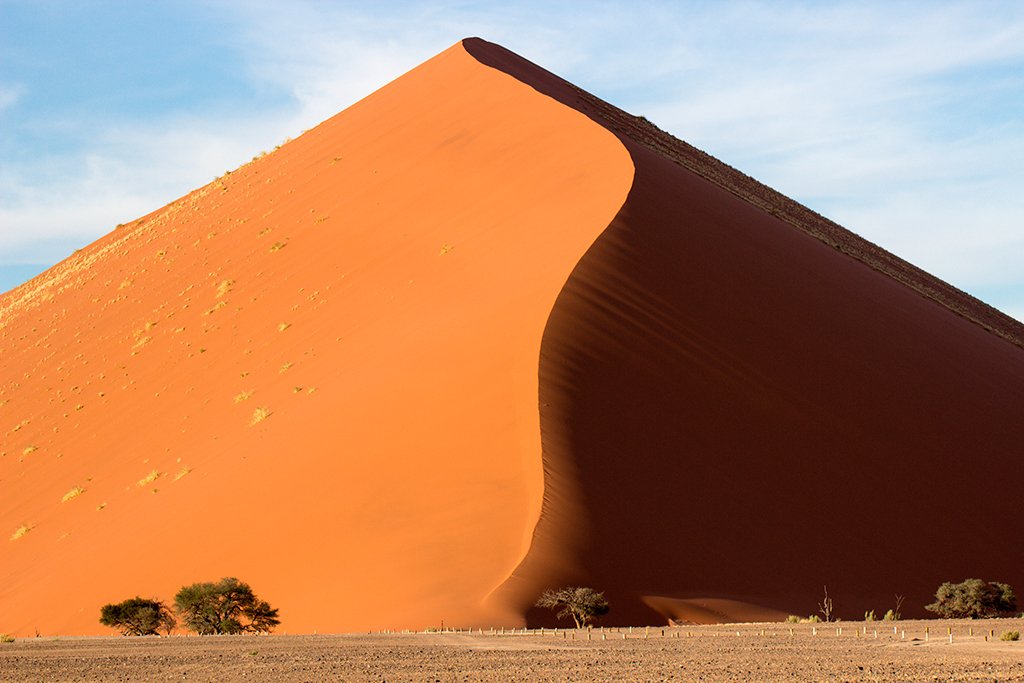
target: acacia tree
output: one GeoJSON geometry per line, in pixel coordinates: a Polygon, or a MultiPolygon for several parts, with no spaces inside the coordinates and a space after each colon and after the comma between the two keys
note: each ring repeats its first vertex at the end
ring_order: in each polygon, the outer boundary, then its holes
{"type": "Polygon", "coordinates": [[[560,619],[571,616],[577,628],[582,628],[595,618],[608,613],[610,608],[604,594],[588,587],[566,587],[558,589],[545,590],[536,603],[537,607],[556,609],[560,609],[556,616],[560,619]]]}
{"type": "Polygon", "coordinates": [[[169,634],[177,624],[176,620],[172,613],[161,601],[154,599],[145,599],[138,596],[118,603],[104,605],[101,609],[100,624],[120,630],[123,635],[130,636],[158,635],[161,630],[169,634]]]}
{"type": "Polygon", "coordinates": [[[176,610],[188,628],[202,635],[269,632],[280,623],[278,610],[256,596],[249,585],[232,577],[225,577],[218,582],[197,583],[181,588],[175,597],[176,610]]]}
{"type": "Polygon", "coordinates": [[[944,618],[972,618],[993,617],[1002,613],[1013,612],[1016,608],[1016,598],[1010,585],[997,582],[988,582],[978,579],[969,579],[957,584],[946,582],[937,589],[935,602],[924,607],[944,618]]]}

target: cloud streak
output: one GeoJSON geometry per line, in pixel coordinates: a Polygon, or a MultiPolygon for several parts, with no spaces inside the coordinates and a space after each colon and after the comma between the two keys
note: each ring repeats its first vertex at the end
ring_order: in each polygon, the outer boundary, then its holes
{"type": "Polygon", "coordinates": [[[57,262],[76,248],[115,228],[116,224],[126,222],[154,210],[229,169],[233,169],[251,157],[253,140],[271,140],[282,122],[239,118],[233,121],[167,120],[155,124],[144,122],[123,122],[114,126],[92,130],[89,142],[66,156],[52,156],[12,165],[0,171],[0,231],[0,252],[5,263],[57,262]]]}

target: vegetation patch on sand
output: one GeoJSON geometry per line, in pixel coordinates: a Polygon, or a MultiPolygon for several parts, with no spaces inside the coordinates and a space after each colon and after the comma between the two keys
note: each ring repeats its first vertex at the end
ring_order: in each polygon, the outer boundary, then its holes
{"type": "Polygon", "coordinates": [[[148,474],[137,482],[138,487],[144,487],[160,478],[164,474],[154,469],[148,474]]]}
{"type": "Polygon", "coordinates": [[[65,503],[77,497],[86,492],[86,488],[79,486],[75,486],[62,496],[61,502],[65,503]]]}

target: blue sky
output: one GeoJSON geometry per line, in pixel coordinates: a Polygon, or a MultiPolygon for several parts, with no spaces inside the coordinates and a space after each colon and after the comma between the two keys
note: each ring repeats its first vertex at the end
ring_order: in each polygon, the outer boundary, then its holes
{"type": "Polygon", "coordinates": [[[163,205],[335,113],[467,35],[491,39],[690,142],[1009,314],[1024,320],[1024,2],[494,2],[136,1],[0,0],[0,291],[5,291],[122,223],[163,205]]]}

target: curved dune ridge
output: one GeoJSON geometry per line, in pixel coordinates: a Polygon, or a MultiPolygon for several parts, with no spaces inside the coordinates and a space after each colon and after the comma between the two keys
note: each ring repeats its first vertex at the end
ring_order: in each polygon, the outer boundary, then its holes
{"type": "Polygon", "coordinates": [[[99,605],[139,594],[170,598],[182,584],[237,574],[282,611],[282,630],[296,632],[551,623],[552,615],[530,607],[543,588],[578,582],[607,591],[615,624],[769,618],[814,611],[826,583],[844,619],[887,609],[902,593],[907,615],[918,614],[940,581],[976,576],[1024,586],[1015,540],[1024,528],[1013,501],[1024,441],[1024,332],[1019,324],[719,162],[492,43],[468,38],[282,148],[107,236],[0,300],[0,533],[0,632],[97,633],[99,605]]]}
{"type": "Polygon", "coordinates": [[[0,567],[0,632],[97,634],[100,605],[138,594],[170,598],[183,584],[235,574],[282,611],[282,631],[301,632],[523,623],[522,613],[486,597],[510,575],[527,551],[543,495],[537,368],[542,332],[567,275],[620,208],[632,183],[632,162],[621,142],[589,119],[499,71],[483,66],[457,44],[319,127],[149,216],[124,226],[0,300],[2,485],[0,567]]]}

